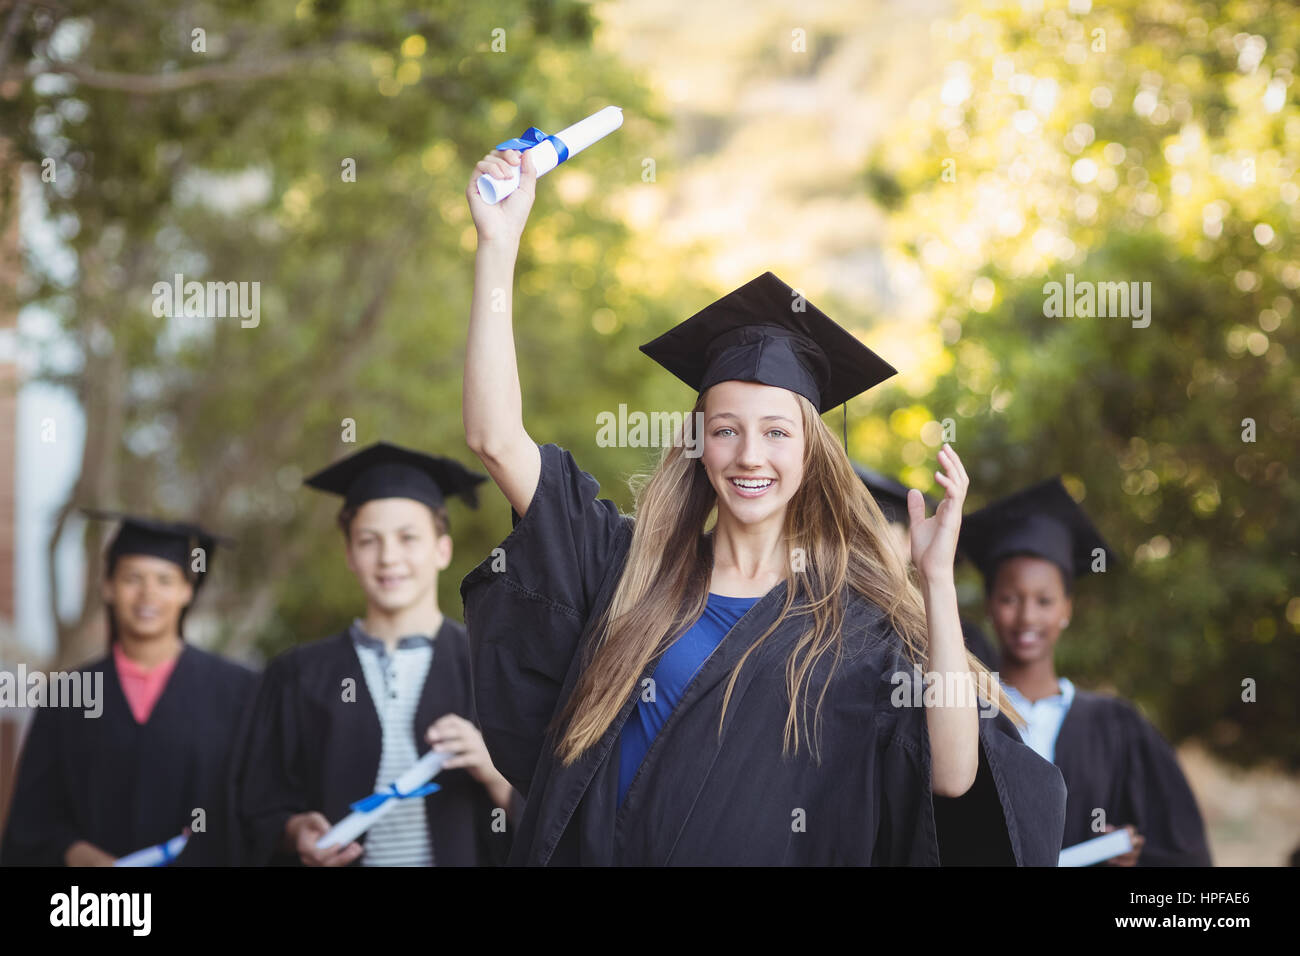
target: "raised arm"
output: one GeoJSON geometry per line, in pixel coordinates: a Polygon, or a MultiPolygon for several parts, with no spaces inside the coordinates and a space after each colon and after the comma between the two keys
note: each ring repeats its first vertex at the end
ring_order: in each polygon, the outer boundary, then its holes
{"type": "Polygon", "coordinates": [[[463,420],[467,442],[520,517],[527,511],[537,486],[541,465],[540,450],[523,426],[521,393],[512,324],[512,287],[521,234],[535,196],[536,175],[527,153],[494,150],[476,165],[466,191],[478,236],[474,287],[467,341],[463,393],[463,420]],[[498,204],[488,205],[478,194],[477,179],[482,173],[506,179],[508,166],[522,164],[520,188],[498,204]]]}
{"type": "Polygon", "coordinates": [[[925,708],[931,747],[932,791],[936,796],[959,797],[968,791],[977,778],[979,763],[979,728],[974,679],[970,672],[959,617],[953,570],[962,509],[970,481],[956,453],[946,443],[937,456],[943,469],[934,476],[947,491],[934,516],[927,519],[922,494],[914,490],[908,492],[911,553],[919,574],[928,627],[928,671],[939,675],[941,689],[952,687],[948,677],[955,675],[962,686],[959,700],[948,700],[945,692],[940,706],[925,708]]]}

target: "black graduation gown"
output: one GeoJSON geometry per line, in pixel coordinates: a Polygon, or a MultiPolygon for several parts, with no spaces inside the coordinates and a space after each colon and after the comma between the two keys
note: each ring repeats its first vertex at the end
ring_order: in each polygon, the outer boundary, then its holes
{"type": "Polygon", "coordinates": [[[1119,827],[1132,823],[1147,841],[1138,859],[1139,866],[1211,866],[1211,861],[1203,822],[1193,795],[1170,746],[1129,701],[1077,690],[1059,732],[1054,756],[1067,785],[1068,793],[1063,847],[1071,846],[1102,835],[1091,828],[1095,809],[1104,809],[1106,823],[1119,827]]]}
{"type": "Polygon", "coordinates": [[[205,809],[205,832],[195,832],[173,866],[229,865],[236,850],[228,784],[232,750],[256,685],[257,675],[246,667],[186,644],[145,725],[138,724],[130,711],[111,653],[82,670],[103,675],[102,714],[90,719],[82,709],[43,707],[35,713],[20,761],[11,811],[0,852],[0,863],[7,865],[62,865],[66,848],[82,839],[117,857],[165,842],[193,823],[195,807],[205,809]]]}
{"type": "MultiPolygon", "coordinates": [[[[705,662],[648,752],[620,810],[617,803],[618,735],[637,698],[633,693],[598,745],[569,767],[561,765],[545,727],[573,690],[589,629],[607,605],[626,560],[633,526],[564,449],[552,444],[541,446],[542,471],[534,498],[504,544],[504,563],[488,557],[460,586],[474,655],[475,690],[483,732],[495,765],[527,799],[510,862],[534,864],[923,864],[987,862],[1056,865],[1066,797],[1059,771],[1022,744],[1008,720],[980,720],[980,770],[976,785],[960,799],[931,799],[929,741],[923,709],[891,707],[892,674],[913,669],[903,662],[898,640],[878,607],[855,597],[847,607],[847,651],[822,702],[822,765],[813,765],[806,740],[795,757],[782,758],[782,736],[787,710],[783,673],[788,649],[805,623],[787,621],[747,663],[736,683],[720,745],[717,730],[722,698],[732,665],[781,609],[786,585],[781,583],[752,607],[705,662]]],[[[821,688],[824,669],[810,685],[821,688]]]]}
{"type": "MultiPolygon", "coordinates": [[[[374,792],[381,756],[383,730],[350,634],[346,631],[287,651],[266,667],[240,758],[239,813],[248,865],[301,864],[296,854],[285,853],[281,847],[285,823],[294,814],[318,810],[334,824],[349,814],[350,805],[374,792]],[[344,681],[352,680],[355,699],[344,700],[344,681]]],[[[486,865],[504,862],[509,850],[509,830],[493,832],[494,805],[486,789],[461,767],[440,772],[434,780],[442,788],[424,799],[436,866],[486,865]]],[[[424,732],[439,718],[452,712],[476,723],[465,628],[447,617],[434,640],[433,656],[411,731],[421,756],[430,750],[424,732]]]]}
{"type": "Polygon", "coordinates": [[[999,660],[998,653],[988,638],[978,626],[963,617],[960,622],[966,647],[972,653],[988,668],[992,671],[998,670],[999,660]]]}

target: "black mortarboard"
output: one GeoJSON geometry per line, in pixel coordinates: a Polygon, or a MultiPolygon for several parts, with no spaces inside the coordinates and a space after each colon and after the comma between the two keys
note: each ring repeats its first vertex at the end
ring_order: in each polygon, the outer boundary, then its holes
{"type": "MultiPolygon", "coordinates": [[[[887,520],[908,526],[910,522],[907,504],[908,487],[889,477],[857,463],[853,463],[854,470],[869,490],[884,514],[887,520]]],[[[930,513],[937,507],[937,503],[929,495],[923,495],[930,513]]]]}
{"type": "Polygon", "coordinates": [[[194,548],[202,548],[205,556],[204,565],[209,565],[218,544],[233,545],[233,540],[212,533],[193,523],[167,521],[112,511],[81,509],[87,517],[98,520],[116,520],[122,522],[107,549],[110,565],[120,557],[127,555],[146,555],[161,558],[177,565],[199,586],[205,578],[205,574],[194,575],[191,570],[194,548]]]}
{"type": "Polygon", "coordinates": [[[741,380],[785,388],[803,396],[823,413],[896,374],[896,370],[771,272],[765,273],[711,304],[640,349],[699,393],[722,381],[741,380]]]}
{"type": "Polygon", "coordinates": [[[472,471],[452,459],[422,453],[385,442],[378,442],[327,467],[306,479],[304,483],[312,488],[344,497],[346,507],[357,507],[371,500],[386,498],[409,498],[435,508],[443,505],[446,497],[458,494],[471,505],[477,505],[476,486],[488,477],[472,471]]]}
{"type": "Polygon", "coordinates": [[[977,566],[989,584],[994,580],[999,563],[1005,558],[1019,554],[1029,554],[1050,560],[1063,570],[1067,582],[1091,570],[1094,548],[1104,549],[1108,563],[1114,560],[1113,554],[1084,511],[1068,493],[1058,476],[1041,482],[989,505],[963,518],[959,546],[977,566]]]}

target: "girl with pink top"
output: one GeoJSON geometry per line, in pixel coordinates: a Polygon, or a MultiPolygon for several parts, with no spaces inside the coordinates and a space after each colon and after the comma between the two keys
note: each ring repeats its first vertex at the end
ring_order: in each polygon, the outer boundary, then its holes
{"type": "Polygon", "coordinates": [[[102,593],[108,616],[111,651],[82,670],[97,699],[72,708],[52,699],[36,711],[20,760],[12,808],[0,849],[0,865],[108,866],[128,853],[164,844],[188,830],[188,840],[177,859],[178,865],[223,865],[235,862],[237,844],[231,820],[228,757],[257,680],[254,672],[184,642],[181,624],[203,580],[218,539],[197,526],[95,512],[93,517],[124,518],[108,549],[102,593]]]}

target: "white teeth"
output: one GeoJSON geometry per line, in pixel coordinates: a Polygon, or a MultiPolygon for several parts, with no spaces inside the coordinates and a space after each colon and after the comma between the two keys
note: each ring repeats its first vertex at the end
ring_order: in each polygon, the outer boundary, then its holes
{"type": "Polygon", "coordinates": [[[747,489],[758,489],[767,487],[772,483],[772,479],[746,479],[732,478],[731,481],[738,486],[747,489]]]}

